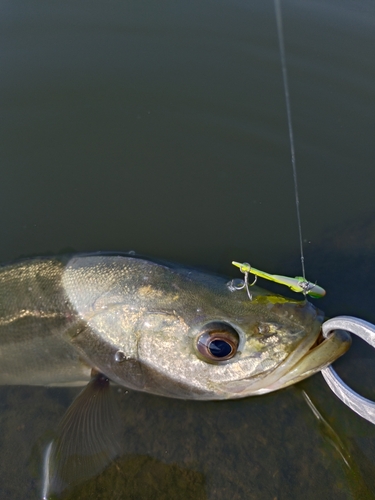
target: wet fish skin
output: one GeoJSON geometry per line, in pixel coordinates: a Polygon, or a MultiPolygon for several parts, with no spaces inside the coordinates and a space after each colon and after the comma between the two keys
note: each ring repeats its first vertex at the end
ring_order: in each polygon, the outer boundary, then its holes
{"type": "Polygon", "coordinates": [[[89,381],[91,368],[83,363],[78,353],[63,337],[63,333],[70,329],[78,329],[82,322],[65,296],[61,280],[66,260],[64,257],[58,259],[37,258],[20,261],[0,268],[0,384],[39,385],[84,385],[89,381]]]}
{"type": "Polygon", "coordinates": [[[307,301],[295,301],[252,287],[253,301],[249,300],[245,291],[231,291],[227,285],[228,279],[169,264],[163,264],[127,255],[90,254],[26,260],[0,268],[0,384],[58,385],[85,385],[89,380],[92,367],[113,381],[126,387],[166,396],[190,399],[225,399],[265,393],[291,384],[321,369],[346,351],[350,344],[349,337],[342,334],[334,335],[314,350],[313,367],[309,363],[309,349],[316,341],[323,318],[322,313],[307,301]],[[234,328],[239,336],[239,351],[232,359],[214,364],[203,360],[196,351],[196,340],[203,328],[210,322],[223,322],[234,328]],[[303,363],[303,371],[298,370],[303,363]]]}

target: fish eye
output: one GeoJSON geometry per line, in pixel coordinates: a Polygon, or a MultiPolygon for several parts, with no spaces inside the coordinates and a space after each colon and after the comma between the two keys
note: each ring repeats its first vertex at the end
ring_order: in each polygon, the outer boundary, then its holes
{"type": "Polygon", "coordinates": [[[204,326],[204,327],[196,340],[196,347],[199,353],[201,354],[205,361],[212,362],[218,362],[231,359],[237,352],[239,341],[239,336],[235,329],[228,324],[223,322],[213,322],[204,326]]]}

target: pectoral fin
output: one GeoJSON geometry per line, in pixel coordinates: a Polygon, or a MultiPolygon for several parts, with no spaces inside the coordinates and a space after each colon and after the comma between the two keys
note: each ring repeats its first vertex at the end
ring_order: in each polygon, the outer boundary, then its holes
{"type": "Polygon", "coordinates": [[[56,437],[49,444],[46,451],[44,463],[43,499],[47,499],[52,495],[58,495],[66,489],[100,473],[115,457],[121,454],[119,439],[121,428],[121,421],[115,399],[110,387],[110,382],[105,376],[99,373],[94,375],[91,381],[76,398],[68,409],[58,427],[56,437]]]}

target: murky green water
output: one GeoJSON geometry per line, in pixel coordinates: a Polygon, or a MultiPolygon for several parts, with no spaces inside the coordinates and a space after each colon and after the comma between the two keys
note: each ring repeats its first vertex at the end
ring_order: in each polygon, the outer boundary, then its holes
{"type": "MultiPolygon", "coordinates": [[[[285,109],[274,12],[272,1],[197,1],[59,2],[11,0],[3,2],[0,23],[1,108],[0,261],[6,261],[22,255],[54,253],[63,251],[128,250],[237,275],[230,260],[245,260],[268,272],[300,274],[298,240],[285,109]]],[[[374,498],[375,427],[353,414],[331,395],[320,374],[299,385],[274,394],[232,402],[200,403],[169,400],[136,393],[118,393],[126,430],[124,441],[127,454],[101,476],[73,492],[70,498],[207,499],[374,498]],[[351,470],[322,430],[301,396],[303,388],[342,440],[351,461],[351,470]]],[[[328,315],[353,314],[374,322],[374,238],[375,74],[375,6],[370,0],[282,1],[284,25],[308,277],[326,286],[329,295],[319,303],[328,315]]],[[[0,494],[6,499],[39,498],[42,448],[77,391],[72,389],[0,388],[0,494]]],[[[363,394],[375,399],[375,358],[368,347],[356,341],[348,354],[336,366],[342,377],[363,394]]]]}

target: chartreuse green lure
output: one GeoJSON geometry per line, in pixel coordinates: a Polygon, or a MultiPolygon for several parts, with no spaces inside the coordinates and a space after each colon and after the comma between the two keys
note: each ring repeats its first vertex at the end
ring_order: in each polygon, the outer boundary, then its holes
{"type": "Polygon", "coordinates": [[[313,298],[320,298],[325,296],[326,292],[323,288],[314,283],[308,281],[302,277],[293,277],[295,278],[279,275],[275,275],[264,272],[253,267],[247,263],[240,263],[233,261],[232,264],[239,268],[241,272],[245,274],[250,273],[256,276],[255,281],[251,284],[255,284],[257,277],[263,278],[267,280],[275,282],[288,287],[295,292],[302,293],[309,296],[313,298]]]}

